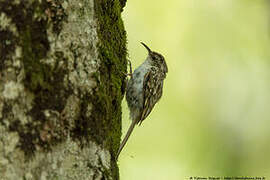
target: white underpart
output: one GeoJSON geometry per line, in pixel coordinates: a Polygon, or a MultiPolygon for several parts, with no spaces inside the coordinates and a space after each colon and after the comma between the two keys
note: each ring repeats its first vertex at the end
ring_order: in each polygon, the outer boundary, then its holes
{"type": "Polygon", "coordinates": [[[142,63],[139,67],[135,69],[133,73],[133,77],[132,81],[135,82],[132,84],[131,82],[128,86],[132,85],[135,86],[131,89],[133,89],[133,93],[132,95],[133,97],[137,97],[137,103],[133,104],[134,105],[132,109],[130,109],[130,117],[133,121],[134,120],[140,115],[141,108],[143,108],[143,89],[144,77],[147,72],[149,72],[149,70],[151,67],[150,63],[149,62],[149,58],[148,56],[147,60],[142,63]],[[137,78],[134,78],[135,77],[137,78]]]}
{"type": "Polygon", "coordinates": [[[143,89],[143,83],[145,74],[148,72],[151,67],[148,61],[146,61],[143,63],[136,69],[135,70],[133,74],[133,76],[135,76],[137,75],[136,81],[135,79],[134,81],[136,85],[134,88],[136,92],[137,93],[139,93],[136,95],[143,94],[141,93],[143,89]]]}

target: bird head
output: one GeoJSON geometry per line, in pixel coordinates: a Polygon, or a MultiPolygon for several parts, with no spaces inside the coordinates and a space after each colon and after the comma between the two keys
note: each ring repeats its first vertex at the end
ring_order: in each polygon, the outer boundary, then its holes
{"type": "Polygon", "coordinates": [[[145,43],[141,42],[142,45],[147,49],[148,53],[148,58],[146,59],[149,59],[151,64],[151,65],[155,66],[159,68],[165,73],[169,72],[168,71],[168,68],[164,57],[159,53],[152,51],[145,43]]]}

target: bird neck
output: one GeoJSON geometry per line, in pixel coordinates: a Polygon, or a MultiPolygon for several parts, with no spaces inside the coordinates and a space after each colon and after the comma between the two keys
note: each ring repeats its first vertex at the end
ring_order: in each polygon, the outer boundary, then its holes
{"type": "Polygon", "coordinates": [[[150,56],[148,56],[145,61],[145,63],[151,66],[156,66],[156,64],[152,59],[150,56]]]}

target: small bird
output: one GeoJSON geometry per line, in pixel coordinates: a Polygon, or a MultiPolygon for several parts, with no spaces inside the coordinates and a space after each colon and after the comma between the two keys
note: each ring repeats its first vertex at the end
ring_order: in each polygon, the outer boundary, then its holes
{"type": "Polygon", "coordinates": [[[132,73],[132,69],[130,64],[130,75],[131,77],[127,85],[126,95],[126,99],[130,112],[130,117],[132,122],[121,144],[116,157],[118,157],[121,151],[125,145],[134,128],[136,124],[140,125],[143,121],[150,113],[157,102],[158,102],[162,95],[163,89],[163,82],[166,77],[166,73],[168,72],[168,68],[166,63],[164,57],[160,54],[151,50],[147,45],[142,42],[140,43],[148,50],[148,55],[145,61],[132,73]]]}

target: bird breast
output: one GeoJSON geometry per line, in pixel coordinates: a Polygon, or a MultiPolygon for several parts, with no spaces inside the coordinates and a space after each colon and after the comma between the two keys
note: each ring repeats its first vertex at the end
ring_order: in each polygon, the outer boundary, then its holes
{"type": "Polygon", "coordinates": [[[144,77],[146,73],[150,70],[151,66],[145,63],[144,63],[141,65],[133,72],[132,77],[128,82],[126,96],[127,102],[130,110],[135,110],[135,109],[139,110],[143,108],[143,87],[144,77]]]}

